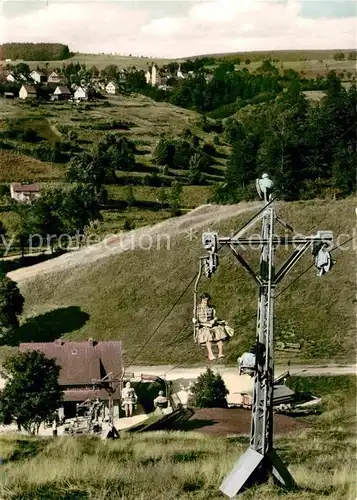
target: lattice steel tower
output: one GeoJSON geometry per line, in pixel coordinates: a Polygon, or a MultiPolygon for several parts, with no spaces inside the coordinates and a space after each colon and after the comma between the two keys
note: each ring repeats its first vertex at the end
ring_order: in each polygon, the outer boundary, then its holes
{"type": "Polygon", "coordinates": [[[220,486],[220,490],[231,499],[255,480],[266,480],[270,472],[276,481],[286,488],[294,486],[294,480],[273,447],[273,395],[274,373],[274,307],[276,287],[313,243],[329,245],[333,239],[332,231],[319,231],[313,236],[286,236],[282,237],[275,235],[275,226],[277,222],[292,234],[294,230],[276,214],[272,197],[273,183],[265,173],[256,183],[258,192],[265,202],[263,209],[232,237],[218,237],[217,233],[204,233],[202,237],[203,245],[209,253],[204,262],[206,275],[210,277],[218,267],[218,245],[227,245],[240,263],[252,276],[259,288],[256,334],[256,361],[254,377],[253,398],[250,439],[250,446],[240,458],[232,471],[220,486]],[[257,274],[238,251],[239,248],[256,247],[260,248],[260,268],[257,274]],[[275,256],[278,245],[295,245],[292,253],[277,271],[275,265],[275,256]],[[243,238],[242,236],[261,220],[261,238],[243,238]]]}

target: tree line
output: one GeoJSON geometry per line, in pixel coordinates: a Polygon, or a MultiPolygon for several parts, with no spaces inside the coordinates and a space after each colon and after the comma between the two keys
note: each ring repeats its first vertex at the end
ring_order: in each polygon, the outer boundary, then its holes
{"type": "Polygon", "coordinates": [[[0,50],[2,54],[2,59],[4,60],[8,59],[15,60],[21,59],[27,61],[39,61],[62,60],[67,59],[73,55],[67,45],[58,43],[7,43],[0,45],[0,50]]]}
{"type": "Polygon", "coordinates": [[[281,94],[272,104],[256,106],[253,111],[244,115],[239,120],[230,118],[225,125],[224,136],[232,148],[225,172],[225,183],[216,186],[214,197],[214,201],[221,203],[232,203],[256,197],[255,179],[267,171],[274,179],[281,199],[289,200],[308,199],[323,196],[328,193],[333,196],[346,196],[356,191],[356,111],[357,93],[355,84],[347,91],[335,73],[331,72],[327,79],[328,86],[326,96],[318,103],[309,102],[301,92],[301,85],[295,80],[291,83],[286,92],[281,94]]]}

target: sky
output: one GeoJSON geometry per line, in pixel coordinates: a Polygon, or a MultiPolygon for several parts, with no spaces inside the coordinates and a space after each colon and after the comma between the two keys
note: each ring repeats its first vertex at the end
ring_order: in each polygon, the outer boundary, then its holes
{"type": "Polygon", "coordinates": [[[112,53],[174,58],[203,54],[260,50],[315,49],[343,49],[356,48],[357,32],[355,0],[150,0],[0,0],[0,42],[58,42],[68,44],[72,51],[88,53],[112,53]]]}

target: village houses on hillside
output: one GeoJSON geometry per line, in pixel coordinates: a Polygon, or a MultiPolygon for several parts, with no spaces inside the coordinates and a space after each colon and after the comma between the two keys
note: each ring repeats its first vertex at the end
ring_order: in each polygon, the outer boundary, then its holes
{"type": "MultiPolygon", "coordinates": [[[[9,69],[5,70],[0,66],[0,83],[9,84],[9,88],[3,88],[3,94],[4,98],[15,98],[17,93],[13,86],[22,85],[17,96],[22,100],[39,98],[54,101],[66,101],[77,102],[86,101],[98,94],[103,93],[110,95],[115,95],[119,93],[121,88],[125,88],[128,70],[121,69],[116,72],[115,77],[106,78],[105,70],[103,73],[87,71],[83,67],[70,74],[64,74],[60,69],[52,70],[38,68],[31,71],[27,77],[9,69]]],[[[194,76],[193,71],[184,73],[180,64],[174,66],[176,70],[170,70],[167,66],[159,67],[155,62],[146,70],[145,77],[147,84],[165,90],[172,88],[174,81],[178,82],[194,76]]],[[[130,71],[143,71],[134,67],[130,71]]],[[[208,74],[206,77],[207,81],[212,75],[208,74]]]]}

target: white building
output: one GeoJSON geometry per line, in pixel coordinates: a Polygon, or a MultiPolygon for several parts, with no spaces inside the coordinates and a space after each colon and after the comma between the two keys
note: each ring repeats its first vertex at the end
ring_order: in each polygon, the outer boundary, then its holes
{"type": "Polygon", "coordinates": [[[40,71],[34,70],[29,75],[32,80],[38,83],[40,83],[46,81],[46,75],[40,71]]]}
{"type": "Polygon", "coordinates": [[[37,184],[23,185],[20,183],[12,183],[10,186],[10,190],[11,198],[21,203],[30,203],[34,200],[40,198],[40,189],[37,184]]]}
{"type": "Polygon", "coordinates": [[[35,87],[34,87],[30,85],[22,85],[20,90],[19,93],[19,98],[21,99],[25,99],[29,98],[36,99],[37,95],[35,87]]]}
{"type": "Polygon", "coordinates": [[[71,97],[71,93],[67,86],[57,86],[51,97],[51,100],[67,100],[71,97]]]}
{"type": "Polygon", "coordinates": [[[151,76],[151,85],[154,86],[158,85],[159,84],[158,80],[159,78],[157,65],[156,67],[155,63],[152,67],[151,76]]]}
{"type": "Polygon", "coordinates": [[[50,73],[47,80],[48,83],[61,83],[61,78],[57,72],[54,71],[50,73]]]}
{"type": "Polygon", "coordinates": [[[145,75],[146,81],[147,83],[152,85],[153,86],[157,86],[161,85],[162,81],[162,79],[160,75],[159,76],[158,68],[155,63],[153,65],[150,72],[150,70],[147,71],[145,75]]]}
{"type": "Polygon", "coordinates": [[[8,73],[10,74],[7,74],[6,78],[5,78],[7,82],[11,82],[12,83],[16,81],[16,80],[13,74],[12,73],[8,73]]]}
{"type": "Polygon", "coordinates": [[[112,81],[111,81],[106,85],[105,89],[108,94],[116,94],[117,87],[115,83],[112,81]]]}
{"type": "Polygon", "coordinates": [[[88,93],[86,89],[80,86],[75,90],[74,95],[74,99],[78,101],[87,100],[88,100],[88,93]]]}
{"type": "Polygon", "coordinates": [[[185,77],[183,73],[182,74],[181,65],[180,63],[177,71],[177,78],[180,79],[185,79],[185,77]]]}

